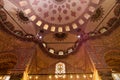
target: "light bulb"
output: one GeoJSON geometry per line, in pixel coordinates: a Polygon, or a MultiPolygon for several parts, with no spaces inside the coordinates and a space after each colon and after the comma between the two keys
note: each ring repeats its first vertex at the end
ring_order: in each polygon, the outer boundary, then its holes
{"type": "Polygon", "coordinates": [[[71,78],[73,78],[72,74],[70,77],[71,78]]]}
{"type": "Polygon", "coordinates": [[[53,78],[51,77],[53,76],[49,76],[49,79],[53,78]]]}
{"type": "Polygon", "coordinates": [[[90,76],[91,79],[93,77],[91,73],[90,76]]]}
{"type": "Polygon", "coordinates": [[[79,75],[75,76],[78,78],[79,78],[79,75]]]}
{"type": "Polygon", "coordinates": [[[80,38],[82,36],[79,35],[76,37],[80,38]]]}
{"type": "Polygon", "coordinates": [[[83,75],[84,78],[86,78],[86,75],[83,75]]]}
{"type": "Polygon", "coordinates": [[[32,76],[30,76],[29,79],[32,79],[32,76]]]}
{"type": "Polygon", "coordinates": [[[36,76],[35,79],[38,79],[38,76],[36,76]]]}

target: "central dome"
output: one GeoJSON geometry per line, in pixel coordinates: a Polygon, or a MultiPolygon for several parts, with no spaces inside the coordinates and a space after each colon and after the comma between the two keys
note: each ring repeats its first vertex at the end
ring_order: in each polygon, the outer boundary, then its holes
{"type": "MultiPolygon", "coordinates": [[[[53,32],[57,32],[70,31],[73,29],[77,29],[78,27],[82,26],[87,22],[91,15],[91,13],[93,13],[96,7],[99,3],[99,0],[96,1],[98,2],[95,2],[91,0],[33,0],[35,1],[31,0],[26,0],[26,3],[29,3],[24,6],[21,4],[21,7],[25,13],[33,23],[37,26],[41,28],[43,27],[44,30],[48,30],[48,29],[53,32]]],[[[22,1],[20,1],[20,3],[24,2],[22,1]]]]}
{"type": "Polygon", "coordinates": [[[37,16],[38,14],[39,19],[40,19],[45,22],[58,25],[62,25],[71,23],[77,20],[86,10],[90,3],[90,0],[88,0],[84,1],[84,4],[82,0],[38,0],[40,1],[36,4],[38,5],[34,5],[32,0],[29,0],[30,4],[34,11],[37,16]]]}

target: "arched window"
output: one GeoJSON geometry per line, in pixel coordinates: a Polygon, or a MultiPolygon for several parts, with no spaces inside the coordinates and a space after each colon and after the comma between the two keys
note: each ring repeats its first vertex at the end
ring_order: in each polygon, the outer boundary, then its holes
{"type": "Polygon", "coordinates": [[[67,73],[66,72],[65,64],[62,62],[58,62],[56,65],[55,70],[55,74],[59,74],[59,75],[67,73]]]}

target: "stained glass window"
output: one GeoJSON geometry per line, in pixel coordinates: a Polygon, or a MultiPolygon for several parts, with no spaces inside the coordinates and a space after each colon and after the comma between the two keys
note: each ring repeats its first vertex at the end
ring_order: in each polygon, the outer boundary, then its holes
{"type": "Polygon", "coordinates": [[[60,62],[56,64],[55,73],[60,75],[61,74],[65,74],[66,72],[65,64],[62,62],[60,62]]]}

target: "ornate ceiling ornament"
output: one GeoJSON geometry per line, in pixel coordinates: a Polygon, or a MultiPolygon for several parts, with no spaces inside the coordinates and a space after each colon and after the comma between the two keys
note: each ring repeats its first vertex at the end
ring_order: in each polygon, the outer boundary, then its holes
{"type": "Polygon", "coordinates": [[[91,17],[91,21],[96,22],[94,21],[99,21],[103,16],[104,15],[104,11],[102,7],[100,6],[91,17]]]}
{"type": "Polygon", "coordinates": [[[28,17],[25,15],[23,11],[19,10],[17,12],[17,17],[21,22],[26,23],[30,22],[28,17]]]}
{"type": "Polygon", "coordinates": [[[67,37],[68,36],[67,33],[56,33],[53,35],[53,39],[54,38],[59,41],[65,40],[67,37]]]}

